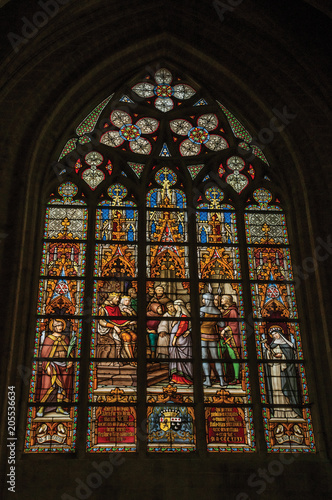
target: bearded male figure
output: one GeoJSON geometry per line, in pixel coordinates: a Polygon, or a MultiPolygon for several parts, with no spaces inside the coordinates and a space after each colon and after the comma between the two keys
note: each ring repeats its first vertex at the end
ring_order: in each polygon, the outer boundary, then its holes
{"type": "MultiPolygon", "coordinates": [[[[221,313],[214,305],[214,296],[210,293],[204,293],[202,301],[204,305],[200,308],[201,326],[201,342],[203,365],[203,370],[205,377],[205,381],[203,385],[206,387],[211,387],[210,374],[210,363],[204,360],[209,358],[218,359],[218,344],[220,336],[219,330],[224,328],[224,324],[221,320],[221,313]]],[[[215,361],[214,363],[219,379],[220,385],[222,386],[226,385],[224,382],[221,362],[215,361]]]]}
{"type": "Polygon", "coordinates": [[[171,302],[172,302],[170,298],[165,294],[165,290],[164,286],[160,285],[157,285],[154,289],[154,295],[151,299],[149,305],[152,303],[157,303],[161,305],[163,309],[163,313],[167,312],[166,311],[166,305],[171,302]]]}
{"type": "MultiPolygon", "coordinates": [[[[40,396],[40,402],[44,405],[39,408],[36,416],[41,418],[44,414],[44,408],[48,403],[71,402],[73,395],[73,362],[67,359],[71,358],[75,355],[69,348],[70,342],[68,336],[62,333],[66,328],[66,321],[62,319],[52,319],[49,324],[49,329],[53,332],[46,336],[39,355],[44,359],[42,363],[42,370],[40,396]]],[[[70,415],[59,405],[56,409],[56,413],[64,415],[70,415]]]]}

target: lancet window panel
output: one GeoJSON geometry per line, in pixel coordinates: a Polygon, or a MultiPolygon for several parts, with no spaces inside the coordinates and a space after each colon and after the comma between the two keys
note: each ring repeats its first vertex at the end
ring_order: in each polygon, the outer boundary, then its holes
{"type": "MultiPolygon", "coordinates": [[[[89,409],[87,450],[91,452],[136,451],[137,416],[136,411],[137,393],[137,303],[138,285],[137,281],[138,265],[137,259],[138,255],[138,213],[135,200],[129,194],[124,184],[117,182],[107,188],[107,198],[99,202],[96,211],[96,232],[94,272],[95,277],[93,289],[91,337],[89,384],[88,399],[94,405],[89,409]]],[[[120,120],[123,116],[113,114],[114,121],[120,120]]]]}
{"type": "Polygon", "coordinates": [[[255,443],[252,414],[248,362],[245,323],[240,319],[244,317],[243,296],[243,286],[241,282],[241,271],[236,214],[233,206],[224,202],[225,194],[217,185],[213,186],[208,187],[203,194],[208,203],[199,203],[196,210],[197,252],[198,275],[199,279],[200,331],[205,411],[206,443],[209,452],[251,452],[255,450],[255,443]]]}
{"type": "Polygon", "coordinates": [[[122,185],[117,183],[108,188],[108,194],[109,200],[104,200],[99,203],[96,216],[96,238],[100,240],[133,241],[137,241],[138,221],[138,214],[135,202],[131,199],[124,199],[127,194],[127,189],[122,185]]]}
{"type": "Polygon", "coordinates": [[[232,205],[222,203],[224,196],[223,192],[218,187],[211,187],[206,190],[205,195],[211,203],[199,204],[197,208],[196,217],[197,238],[199,245],[197,246],[198,258],[198,268],[199,278],[206,279],[232,280],[241,278],[239,249],[237,245],[238,241],[237,236],[236,214],[232,205]]]}
{"type": "Polygon", "coordinates": [[[83,200],[77,199],[78,187],[70,181],[60,185],[58,189],[59,198],[52,196],[46,208],[45,219],[44,239],[40,272],[41,277],[39,286],[34,354],[29,395],[29,406],[25,445],[25,452],[72,452],[75,448],[80,362],[82,330],[83,298],[85,282],[86,239],[87,233],[87,209],[83,200]]]}
{"type": "Polygon", "coordinates": [[[194,377],[192,343],[192,324],[190,308],[190,303],[183,294],[180,299],[165,294],[163,289],[158,287],[156,296],[152,298],[147,308],[147,319],[146,323],[147,341],[147,392],[149,396],[148,401],[153,395],[157,396],[164,391],[171,390],[193,401],[193,391],[194,377]]]}
{"type": "Polygon", "coordinates": [[[195,451],[196,433],[194,404],[194,369],[193,365],[189,251],[187,204],[185,193],[177,187],[178,177],[174,170],[163,166],[155,172],[154,179],[159,186],[152,189],[147,193],[146,274],[146,354],[147,358],[146,371],[146,400],[148,404],[147,415],[148,450],[152,452],[182,453],[195,451]]]}
{"type": "Polygon", "coordinates": [[[265,432],[268,450],[284,452],[306,452],[315,450],[311,420],[310,404],[305,373],[305,367],[300,334],[295,289],[293,278],[286,222],[279,202],[267,189],[261,188],[253,192],[253,200],[257,203],[248,206],[245,216],[247,237],[247,242],[254,245],[248,248],[252,300],[254,317],[262,321],[255,321],[255,334],[258,359],[261,361],[258,365],[265,432]]]}

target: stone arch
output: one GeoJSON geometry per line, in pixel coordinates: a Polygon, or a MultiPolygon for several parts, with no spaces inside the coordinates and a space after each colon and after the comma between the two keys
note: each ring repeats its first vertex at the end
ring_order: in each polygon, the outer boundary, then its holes
{"type": "MultiPolygon", "coordinates": [[[[330,351],[328,328],[331,318],[326,306],[330,295],[328,263],[329,252],[327,223],[330,200],[328,188],[331,178],[328,171],[329,159],[328,138],[328,87],[325,74],[325,53],[304,53],[305,45],[280,22],[284,17],[280,10],[276,24],[271,14],[262,7],[251,3],[243,10],[230,13],[230,23],[222,23],[222,30],[213,10],[203,12],[197,1],[188,9],[188,4],[174,6],[164,22],[154,2],[148,2],[133,24],[121,32],[121,10],[97,12],[101,4],[96,0],[75,11],[77,4],[69,5],[32,40],[16,54],[9,48],[1,73],[2,84],[7,77],[1,102],[5,146],[2,161],[6,168],[3,178],[2,232],[8,235],[1,246],[6,266],[2,273],[3,283],[9,288],[10,312],[5,301],[1,305],[1,315],[6,318],[3,352],[7,363],[11,365],[3,390],[17,376],[19,391],[25,391],[22,377],[16,375],[17,364],[25,365],[29,356],[24,350],[31,347],[31,342],[21,342],[22,335],[28,337],[33,320],[31,297],[36,295],[36,262],[40,256],[39,241],[41,235],[44,187],[52,185],[52,172],[48,176],[47,169],[74,128],[93,106],[102,100],[108,85],[116,87],[125,77],[151,61],[166,57],[210,88],[253,133],[269,126],[274,108],[281,112],[285,108],[298,116],[264,149],[271,163],[279,166],[271,175],[272,180],[283,179],[278,192],[284,195],[290,219],[290,239],[298,244],[294,253],[294,263],[306,277],[300,278],[302,299],[301,307],[306,319],[305,347],[311,354],[309,381],[320,405],[314,416],[323,434],[331,428],[326,394],[330,386],[328,376],[331,360],[325,354],[330,351]],[[103,23],[99,41],[83,42],[79,60],[61,61],[61,57],[71,51],[84,35],[90,36],[102,18],[112,18],[112,31],[103,23]],[[114,67],[111,78],[104,72],[107,65],[105,54],[108,46],[112,50],[114,67]],[[321,246],[317,268],[311,273],[309,264],[315,265],[315,248],[321,246]],[[221,38],[217,40],[215,29],[221,30],[224,40],[231,39],[232,43],[223,44],[221,38]],[[154,32],[148,41],[143,28],[153,25],[154,32]],[[81,79],[72,87],[68,84],[68,75],[81,79]],[[197,38],[195,32],[199,21],[204,28],[197,38]],[[92,64],[93,69],[82,77],[82,69],[92,64]],[[45,123],[45,116],[56,102],[55,109],[45,123]],[[187,41],[186,48],[179,48],[179,40],[187,41]],[[171,28],[166,24],[173,16],[176,20],[171,28]],[[183,28],[185,17],[188,21],[188,29],[183,28]],[[73,29],[73,20],[82,31],[73,29]],[[118,50],[125,39],[124,50],[118,50]],[[38,80],[38,93],[34,90],[38,80]],[[325,242],[325,248],[317,239],[325,242]]],[[[27,7],[21,2],[19,12],[28,17],[34,15],[33,6],[27,7]]],[[[8,13],[14,13],[12,1],[6,7],[8,13]]],[[[325,437],[320,437],[320,447],[324,450],[325,437]]],[[[247,489],[247,475],[242,481],[247,489]]],[[[213,464],[212,470],[221,471],[213,464]]],[[[73,481],[67,476],[68,486],[73,481]]]]}

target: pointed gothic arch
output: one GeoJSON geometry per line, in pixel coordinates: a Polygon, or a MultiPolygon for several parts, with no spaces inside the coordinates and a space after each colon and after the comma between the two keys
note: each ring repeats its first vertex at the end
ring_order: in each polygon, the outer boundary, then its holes
{"type": "Polygon", "coordinates": [[[143,70],[95,107],[76,128],[74,137],[68,139],[58,159],[57,169],[59,200],[55,191],[51,195],[47,210],[40,287],[34,367],[30,390],[25,452],[75,451],[76,422],[82,405],[78,399],[79,366],[89,373],[88,403],[89,409],[87,450],[91,452],[135,451],[137,446],[137,405],[146,404],[148,452],[193,452],[196,448],[196,418],[205,418],[206,449],[211,452],[255,451],[254,428],[250,383],[258,375],[252,370],[256,360],[247,358],[248,312],[253,314],[262,410],[267,447],[271,451],[315,451],[314,444],[285,218],[269,177],[269,164],[263,152],[254,142],[252,136],[227,108],[196,82],[166,64],[149,73],[143,70]],[[90,348],[81,353],[79,332],[81,327],[90,340],[90,348]],[[145,366],[146,378],[144,386],[137,386],[138,366],[145,366]],[[54,280],[54,272],[61,267],[60,279],[54,280]],[[84,308],[84,289],[90,304],[84,308]],[[205,407],[198,415],[197,401],[205,407]],[[252,302],[243,300],[250,290],[252,302]],[[67,233],[77,226],[79,234],[67,233]],[[67,358],[62,361],[54,361],[54,357],[67,358]]]}

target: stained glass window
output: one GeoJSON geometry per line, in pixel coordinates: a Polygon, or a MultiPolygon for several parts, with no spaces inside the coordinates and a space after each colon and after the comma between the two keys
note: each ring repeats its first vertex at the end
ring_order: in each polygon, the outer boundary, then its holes
{"type": "Polygon", "coordinates": [[[252,143],[253,134],[222,104],[218,103],[206,89],[174,69],[158,66],[150,75],[143,71],[102,101],[76,128],[76,137],[67,141],[60,155],[57,190],[50,193],[46,208],[33,362],[25,446],[25,452],[73,452],[78,449],[93,453],[125,452],[174,453],[251,453],[257,451],[254,416],[261,415],[266,449],[270,451],[315,451],[309,397],[305,376],[305,358],[302,348],[286,220],[281,201],[273,195],[274,184],[268,162],[260,149],[252,143]],[[84,445],[76,439],[76,423],[87,424],[87,438],[84,445]],[[260,388],[260,398],[253,398],[253,384],[260,388]]]}

